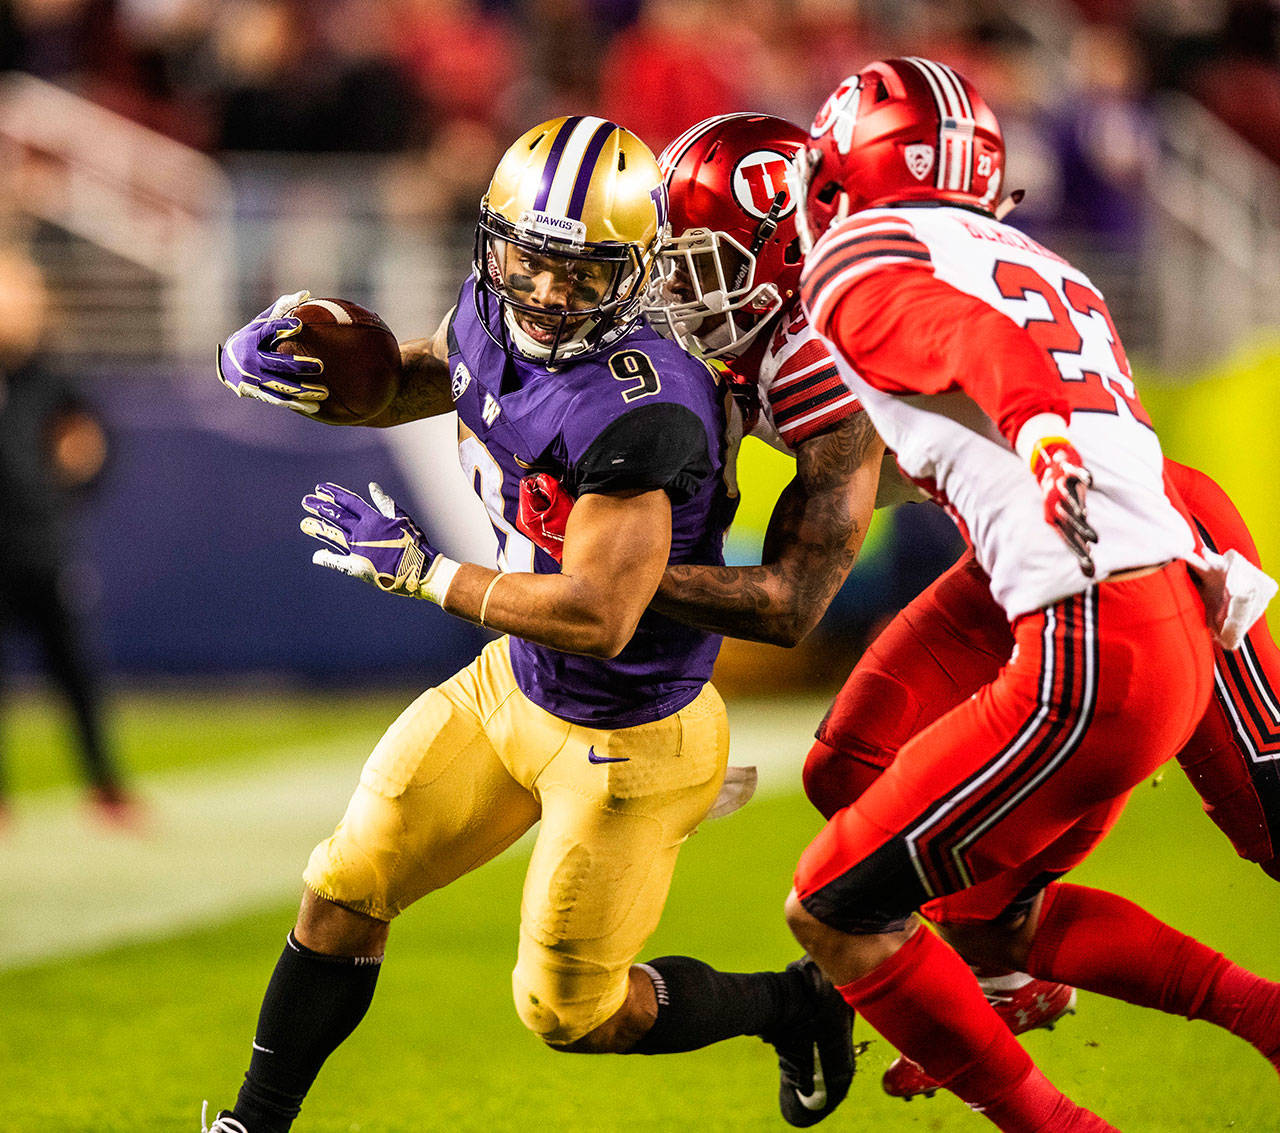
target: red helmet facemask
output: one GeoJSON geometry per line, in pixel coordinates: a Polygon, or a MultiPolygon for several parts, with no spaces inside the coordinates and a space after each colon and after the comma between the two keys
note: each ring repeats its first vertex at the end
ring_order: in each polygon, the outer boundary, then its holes
{"type": "Polygon", "coordinates": [[[971,84],[947,65],[912,56],[875,62],[844,81],[830,96],[814,120],[804,154],[798,163],[798,192],[803,187],[803,202],[798,224],[802,241],[810,245],[833,223],[854,212],[871,207],[907,202],[935,201],[963,205],[995,214],[1005,163],[1004,141],[995,116],[971,84]]]}
{"type": "Polygon", "coordinates": [[[694,125],[669,145],[658,159],[667,183],[671,232],[660,256],[660,278],[648,301],[647,314],[658,329],[687,348],[709,357],[740,354],[798,289],[801,260],[791,185],[794,160],[806,140],[801,127],[761,113],[717,116],[694,125]]]}

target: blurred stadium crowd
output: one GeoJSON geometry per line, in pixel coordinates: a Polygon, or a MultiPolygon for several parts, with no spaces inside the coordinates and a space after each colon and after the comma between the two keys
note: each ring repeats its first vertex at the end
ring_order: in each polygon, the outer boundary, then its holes
{"type": "Polygon", "coordinates": [[[392,180],[393,210],[412,217],[469,216],[506,141],[533,121],[586,108],[624,123],[656,149],[699,118],[750,107],[806,123],[825,95],[854,65],[877,56],[908,52],[946,59],[983,88],[1011,134],[1031,122],[1050,146],[1024,157],[1021,174],[1038,192],[1029,195],[1030,221],[1083,224],[1123,240],[1138,235],[1131,189],[1149,167],[1151,144],[1145,120],[1147,97],[1169,89],[1191,94],[1273,159],[1280,159],[1280,8],[1271,0],[1080,0],[1062,5],[1080,19],[1069,45],[1068,90],[1047,82],[1030,58],[1026,20],[1057,5],[1005,5],[992,0],[735,0],[378,0],[0,0],[0,67],[33,73],[204,152],[267,151],[400,154],[406,176],[392,180]]]}
{"type": "MultiPolygon", "coordinates": [[[[1011,154],[1007,186],[1028,191],[1013,220],[1082,266],[1105,294],[1145,380],[1180,374],[1161,427],[1177,455],[1215,470],[1248,512],[1255,482],[1241,453],[1270,453],[1271,356],[1228,386],[1180,381],[1188,366],[1220,362],[1252,333],[1279,325],[1280,170],[1201,131],[1197,115],[1163,113],[1168,101],[1205,108],[1273,163],[1280,162],[1280,2],[1273,0],[225,0],[0,0],[0,185],[14,174],[17,192],[0,192],[0,247],[14,234],[46,274],[51,300],[45,359],[71,370],[103,415],[112,450],[79,541],[99,583],[79,590],[102,620],[111,669],[134,674],[306,673],[331,679],[399,670],[405,657],[452,672],[453,657],[422,659],[416,625],[383,617],[375,595],[352,598],[322,627],[306,607],[312,568],[296,546],[295,495],[318,475],[358,483],[368,467],[396,466],[415,485],[431,479],[415,461],[433,445],[365,430],[321,430],[242,415],[211,378],[214,342],[282,291],[305,287],[366,302],[409,338],[447,309],[470,260],[477,205],[502,150],[532,123],[563,113],[601,114],[623,123],[656,150],[693,123],[714,114],[756,109],[806,124],[837,82],[870,59],[901,53],[950,62],[982,90],[1000,118],[1011,154]],[[182,514],[207,486],[209,469],[231,470],[199,544],[175,556],[160,514],[182,514]],[[1232,426],[1257,430],[1256,446],[1228,434],[1211,460],[1204,421],[1228,400],[1223,390],[1260,409],[1232,426]],[[239,581],[274,578],[269,596],[239,581]],[[251,639],[236,627],[280,626],[251,639]]],[[[931,509],[899,509],[891,535],[866,549],[829,622],[860,641],[955,555],[955,530],[931,509]]],[[[752,560],[769,511],[739,515],[740,561],[752,560]]],[[[437,652],[472,650],[477,642],[442,617],[437,652]]],[[[1266,507],[1250,515],[1263,548],[1280,544],[1266,507]]]]}

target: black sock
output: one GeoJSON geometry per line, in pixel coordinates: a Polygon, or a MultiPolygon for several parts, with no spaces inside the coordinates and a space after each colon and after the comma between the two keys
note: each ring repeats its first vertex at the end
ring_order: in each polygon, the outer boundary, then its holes
{"type": "Polygon", "coordinates": [[[286,1133],[298,1114],[306,1094],[326,1058],[353,1032],[371,1004],[382,958],[327,956],[313,951],[300,944],[291,932],[270,980],[259,1015],[250,1065],[232,1113],[254,1133],[286,1133]]]}
{"type": "Polygon", "coordinates": [[[627,1053],[662,1054],[694,1050],[738,1035],[759,1035],[785,1027],[807,1014],[811,1002],[807,982],[799,971],[744,973],[725,973],[691,957],[671,956],[652,960],[640,965],[652,978],[658,1001],[658,1015],[652,1027],[627,1053]]]}

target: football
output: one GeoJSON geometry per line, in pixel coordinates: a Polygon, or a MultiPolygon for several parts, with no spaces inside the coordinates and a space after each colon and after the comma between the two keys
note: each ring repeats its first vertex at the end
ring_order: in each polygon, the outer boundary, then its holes
{"type": "Polygon", "coordinates": [[[284,314],[299,318],[303,325],[298,334],[280,341],[275,348],[280,352],[317,358],[323,363],[323,373],[315,379],[327,387],[330,395],[319,403],[315,419],[332,424],[355,424],[370,420],[386,409],[397,391],[400,372],[400,351],[395,335],[377,314],[351,301],[332,298],[310,298],[284,314]]]}

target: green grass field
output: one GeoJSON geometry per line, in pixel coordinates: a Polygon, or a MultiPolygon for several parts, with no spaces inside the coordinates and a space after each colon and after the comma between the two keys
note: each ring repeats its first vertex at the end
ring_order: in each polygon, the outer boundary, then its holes
{"type": "MultiPolygon", "coordinates": [[[[230,1104],[244,1068],[260,995],[296,909],[297,875],[315,838],[328,831],[308,812],[296,833],[287,825],[303,807],[289,784],[318,777],[327,783],[314,808],[335,821],[363,753],[404,698],[389,694],[309,698],[282,692],[248,698],[230,693],[122,698],[114,731],[156,810],[154,828],[139,838],[84,830],[57,721],[42,698],[25,696],[6,714],[4,734],[17,795],[13,828],[0,839],[0,1129],[5,1133],[115,1133],[198,1129],[200,1101],[230,1104]],[[106,948],[77,936],[81,923],[104,914],[147,921],[130,943],[106,948]],[[22,921],[46,961],[4,953],[10,921],[22,921]],[[208,903],[164,923],[189,890],[204,891],[208,903]],[[255,890],[235,877],[246,862],[253,872],[282,879],[255,890]],[[208,807],[226,798],[229,815],[201,825],[208,807]],[[257,785],[274,796],[246,806],[257,785]],[[56,918],[68,903],[78,911],[65,925],[56,918]],[[213,865],[190,873],[202,853],[213,865]],[[293,767],[301,779],[271,777],[293,767]]],[[[508,996],[523,862],[519,848],[413,909],[397,924],[370,1017],[323,1071],[297,1126],[304,1133],[421,1133],[428,1130],[725,1131],[780,1130],[772,1052],[757,1040],[741,1039],[704,1051],[666,1058],[575,1057],[549,1053],[518,1024],[508,996]]],[[[1271,1068],[1246,1045],[1214,1029],[1082,994],[1079,1015],[1024,1041],[1060,1086],[1129,1133],[1280,1130],[1280,1089],[1271,1068]]],[[[1280,903],[1273,883],[1234,856],[1175,767],[1138,791],[1122,823],[1076,879],[1115,889],[1265,975],[1280,979],[1280,903]]],[[[780,915],[792,864],[818,823],[797,789],[796,769],[776,771],[750,806],[728,820],[707,824],[687,845],[662,924],[646,955],[688,951],[720,966],[745,970],[782,965],[797,952],[780,915]]],[[[871,1040],[851,1096],[825,1129],[948,1131],[991,1128],[948,1095],[906,1104],[882,1095],[878,1081],[893,1052],[860,1024],[855,1037],[871,1040]]],[[[821,704],[813,700],[730,702],[736,744],[802,756],[821,704]]]]}

